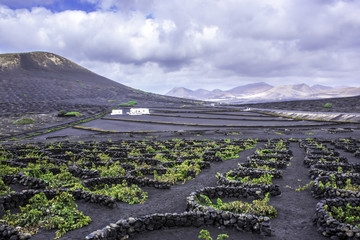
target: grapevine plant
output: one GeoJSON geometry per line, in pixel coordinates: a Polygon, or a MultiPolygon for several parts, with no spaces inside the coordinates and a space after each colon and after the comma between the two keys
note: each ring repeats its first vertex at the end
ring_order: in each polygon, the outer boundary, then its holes
{"type": "Polygon", "coordinates": [[[330,209],[328,205],[324,205],[324,209],[328,212],[330,216],[332,216],[339,221],[339,222],[348,224],[353,225],[360,229],[360,206],[352,207],[349,202],[348,204],[344,207],[338,206],[340,207],[332,206],[330,209]]]}
{"type": "MultiPolygon", "coordinates": [[[[213,239],[210,235],[209,231],[207,230],[202,229],[199,234],[198,239],[210,240],[214,240],[213,239]]],[[[230,237],[226,234],[219,234],[216,239],[217,240],[223,240],[227,238],[228,238],[230,237]]]]}
{"type": "Polygon", "coordinates": [[[80,211],[77,209],[78,207],[72,195],[66,192],[64,192],[55,196],[53,199],[49,200],[44,193],[37,194],[29,200],[29,204],[24,207],[20,207],[20,213],[11,214],[9,209],[3,217],[2,222],[18,230],[19,232],[24,233],[36,234],[40,228],[49,229],[57,229],[55,239],[59,238],[69,231],[86,226],[92,221],[90,217],[86,216],[80,211]]]}
{"type": "Polygon", "coordinates": [[[130,185],[129,187],[125,179],[121,184],[120,184],[109,186],[107,184],[103,185],[98,185],[94,191],[91,191],[96,194],[110,196],[119,201],[126,202],[130,204],[133,204],[138,203],[143,204],[147,200],[148,196],[147,192],[145,192],[138,186],[134,184],[130,185]]]}
{"type": "Polygon", "coordinates": [[[265,199],[257,200],[253,200],[252,203],[243,202],[239,201],[234,201],[225,203],[219,198],[217,198],[216,203],[217,204],[213,204],[209,197],[205,195],[201,194],[200,193],[200,197],[204,200],[200,201],[198,197],[196,195],[196,199],[198,203],[205,206],[209,206],[215,209],[218,209],[224,211],[229,211],[238,214],[252,214],[258,216],[266,216],[270,218],[273,218],[277,216],[277,212],[275,208],[273,206],[269,206],[268,204],[269,198],[269,193],[267,193],[264,198],[265,199]]]}

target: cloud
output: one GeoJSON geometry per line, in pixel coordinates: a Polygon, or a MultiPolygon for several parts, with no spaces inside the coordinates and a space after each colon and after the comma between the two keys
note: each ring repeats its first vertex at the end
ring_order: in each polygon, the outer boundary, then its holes
{"type": "Polygon", "coordinates": [[[26,9],[16,9],[16,1],[0,1],[0,25],[0,52],[13,52],[39,50],[54,52],[80,63],[101,74],[134,87],[157,92],[163,92],[175,86],[216,88],[229,88],[246,83],[265,81],[274,84],[279,84],[307,82],[311,84],[326,82],[333,85],[340,84],[357,84],[359,75],[358,67],[360,63],[359,56],[360,18],[358,14],[360,7],[360,2],[347,0],[276,0],[272,1],[264,0],[253,1],[249,0],[174,0],[170,1],[150,0],[126,0],[122,1],[108,0],[78,0],[85,4],[93,4],[97,10],[92,12],[71,10],[54,12],[47,6],[28,8],[35,5],[40,1],[30,1],[26,9]]]}

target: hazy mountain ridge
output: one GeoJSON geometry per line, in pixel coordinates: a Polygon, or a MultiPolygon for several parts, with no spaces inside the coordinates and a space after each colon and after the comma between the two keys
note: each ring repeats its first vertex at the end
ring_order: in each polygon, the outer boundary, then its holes
{"type": "Polygon", "coordinates": [[[260,83],[249,84],[237,87],[227,90],[221,90],[217,89],[212,91],[202,89],[192,90],[183,87],[171,89],[166,95],[170,96],[187,98],[199,100],[204,100],[226,102],[236,103],[257,102],[264,102],[275,101],[290,100],[313,99],[356,96],[360,94],[360,87],[348,87],[334,88],[329,86],[317,85],[310,86],[304,83],[300,84],[272,86],[263,82],[258,82],[260,83]]]}

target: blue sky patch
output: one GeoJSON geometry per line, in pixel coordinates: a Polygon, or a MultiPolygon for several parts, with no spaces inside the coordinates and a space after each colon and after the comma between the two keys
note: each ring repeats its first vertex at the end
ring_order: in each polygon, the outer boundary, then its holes
{"type": "Polygon", "coordinates": [[[11,9],[29,9],[29,10],[34,7],[43,7],[50,10],[54,12],[60,12],[68,10],[79,10],[83,11],[88,12],[96,11],[97,9],[96,5],[91,3],[79,0],[24,0],[0,0],[0,4],[4,5],[10,8],[11,9]]]}

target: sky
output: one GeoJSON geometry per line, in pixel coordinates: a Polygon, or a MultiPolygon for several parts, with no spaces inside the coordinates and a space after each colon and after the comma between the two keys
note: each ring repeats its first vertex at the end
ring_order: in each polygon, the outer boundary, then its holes
{"type": "Polygon", "coordinates": [[[360,86],[360,1],[352,0],[184,0],[0,0],[0,53],[7,53],[37,51],[47,51],[63,56],[99,74],[131,87],[147,91],[163,94],[175,87],[184,87],[192,89],[220,89],[225,90],[242,85],[258,82],[266,82],[272,85],[279,85],[305,83],[309,85],[319,84],[333,86],[360,86]]]}

